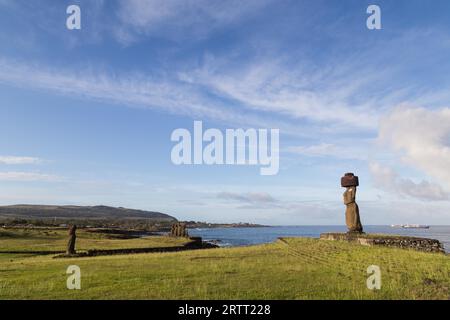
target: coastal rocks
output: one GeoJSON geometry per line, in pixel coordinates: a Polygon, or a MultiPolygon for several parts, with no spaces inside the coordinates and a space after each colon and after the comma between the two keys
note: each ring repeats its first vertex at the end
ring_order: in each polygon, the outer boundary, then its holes
{"type": "Polygon", "coordinates": [[[363,234],[341,233],[324,233],[320,235],[320,240],[332,240],[354,242],[368,246],[382,246],[416,250],[426,252],[445,253],[444,248],[442,243],[435,239],[413,237],[389,235],[367,235],[363,234]]]}
{"type": "Polygon", "coordinates": [[[184,246],[193,247],[202,247],[203,245],[203,241],[201,237],[191,237],[188,239],[191,241],[184,246]]]}
{"type": "Polygon", "coordinates": [[[171,230],[169,235],[173,237],[189,237],[186,225],[185,223],[178,223],[180,222],[176,223],[171,226],[171,230]]]}
{"type": "Polygon", "coordinates": [[[204,241],[203,242],[202,237],[189,237],[190,242],[185,245],[186,248],[202,249],[215,248],[219,248],[219,246],[215,244],[208,241],[204,241]]]}

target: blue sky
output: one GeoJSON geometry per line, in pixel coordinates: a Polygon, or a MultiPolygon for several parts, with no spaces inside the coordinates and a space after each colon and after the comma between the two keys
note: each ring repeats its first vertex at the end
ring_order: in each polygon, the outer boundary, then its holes
{"type": "Polygon", "coordinates": [[[450,64],[449,1],[362,1],[294,1],[256,0],[240,1],[172,0],[44,1],[0,0],[0,203],[69,204],[122,206],[166,212],[182,219],[218,222],[253,222],[269,224],[344,224],[344,212],[339,181],[343,173],[353,171],[361,178],[358,196],[363,224],[419,223],[450,224],[450,64]],[[170,160],[172,130],[179,128],[192,129],[194,120],[202,120],[205,128],[276,128],[280,130],[280,172],[274,176],[261,176],[256,166],[174,166],[170,160]],[[66,7],[75,3],[81,7],[82,30],[67,30],[66,7]],[[366,9],[371,3],[381,7],[382,30],[368,30],[366,9]]]}

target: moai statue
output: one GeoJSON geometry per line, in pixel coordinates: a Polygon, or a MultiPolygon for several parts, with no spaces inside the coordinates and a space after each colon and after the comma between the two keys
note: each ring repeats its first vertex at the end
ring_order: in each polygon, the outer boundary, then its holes
{"type": "Polygon", "coordinates": [[[347,188],[343,195],[344,204],[346,205],[346,210],[345,214],[346,220],[346,224],[350,233],[363,233],[363,228],[360,219],[359,208],[355,200],[356,198],[356,194],[357,186],[359,186],[359,178],[352,173],[346,173],[341,179],[341,186],[347,188]]]}
{"type": "Polygon", "coordinates": [[[76,233],[77,227],[78,226],[74,225],[69,228],[69,240],[66,253],[69,255],[77,254],[76,253],[75,247],[76,237],[76,233]]]}
{"type": "Polygon", "coordinates": [[[175,223],[171,225],[171,230],[169,234],[169,236],[174,236],[172,237],[176,236],[176,233],[177,223],[175,223]]]}
{"type": "Polygon", "coordinates": [[[181,225],[181,232],[180,236],[183,237],[188,237],[188,232],[186,226],[186,225],[187,224],[183,223],[179,225],[181,225]]]}
{"type": "Polygon", "coordinates": [[[179,237],[188,237],[188,233],[187,231],[186,224],[182,223],[176,223],[172,225],[171,229],[170,236],[179,237]]]}

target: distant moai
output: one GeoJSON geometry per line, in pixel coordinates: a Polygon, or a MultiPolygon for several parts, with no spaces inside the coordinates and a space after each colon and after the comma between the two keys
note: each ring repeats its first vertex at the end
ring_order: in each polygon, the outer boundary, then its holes
{"type": "Polygon", "coordinates": [[[343,195],[344,204],[346,205],[346,210],[345,214],[346,220],[346,224],[348,228],[348,233],[363,233],[363,228],[360,219],[359,208],[356,202],[356,194],[357,186],[359,186],[359,178],[352,173],[346,173],[341,179],[341,186],[347,188],[343,195]]]}
{"type": "Polygon", "coordinates": [[[76,254],[75,246],[76,238],[76,233],[77,227],[78,226],[74,225],[69,228],[69,239],[66,252],[69,256],[70,255],[76,254]]]}
{"type": "Polygon", "coordinates": [[[172,224],[171,229],[170,236],[177,237],[187,237],[189,236],[188,233],[185,223],[181,223],[177,222],[177,223],[172,224]]]}

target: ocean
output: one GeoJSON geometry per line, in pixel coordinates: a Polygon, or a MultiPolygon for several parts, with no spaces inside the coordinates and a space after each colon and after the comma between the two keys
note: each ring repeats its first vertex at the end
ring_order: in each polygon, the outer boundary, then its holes
{"type": "MultiPolygon", "coordinates": [[[[243,228],[207,228],[189,229],[190,236],[200,236],[206,241],[212,241],[216,240],[218,245],[223,246],[244,246],[265,243],[269,243],[274,241],[279,237],[306,237],[319,238],[321,233],[332,232],[347,232],[346,226],[275,226],[271,227],[243,228]]],[[[411,229],[395,228],[388,226],[364,226],[365,233],[377,233],[392,234],[428,238],[437,239],[443,243],[447,253],[450,253],[450,226],[432,226],[428,229],[411,229]]]]}

